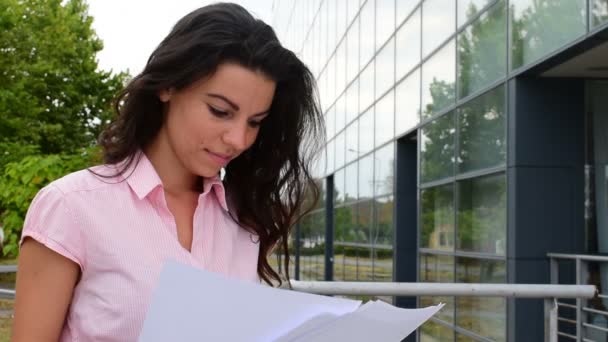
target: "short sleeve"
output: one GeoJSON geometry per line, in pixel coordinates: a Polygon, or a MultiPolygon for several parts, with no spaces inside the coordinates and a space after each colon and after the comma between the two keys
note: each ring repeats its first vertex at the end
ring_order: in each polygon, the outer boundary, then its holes
{"type": "Polygon", "coordinates": [[[19,245],[21,246],[26,237],[30,237],[46,246],[48,248],[77,263],[82,271],[84,264],[84,247],[80,228],[72,214],[66,195],[58,188],[55,185],[51,184],[40,190],[32,202],[28,210],[25,220],[19,245]]]}

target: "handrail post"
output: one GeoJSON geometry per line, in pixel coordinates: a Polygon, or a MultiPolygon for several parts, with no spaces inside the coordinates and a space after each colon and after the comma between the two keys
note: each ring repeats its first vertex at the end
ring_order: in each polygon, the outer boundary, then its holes
{"type": "MultiPolygon", "coordinates": [[[[586,322],[586,314],[583,309],[586,305],[586,299],[578,298],[576,300],[576,332],[577,342],[581,342],[583,339],[584,326],[583,323],[586,322]]],[[[586,283],[588,278],[588,262],[577,257],[576,262],[576,284],[578,285],[586,283]]]]}
{"type": "Polygon", "coordinates": [[[544,301],[545,327],[545,342],[558,342],[557,324],[558,320],[557,319],[558,307],[556,298],[545,298],[544,301]]]}

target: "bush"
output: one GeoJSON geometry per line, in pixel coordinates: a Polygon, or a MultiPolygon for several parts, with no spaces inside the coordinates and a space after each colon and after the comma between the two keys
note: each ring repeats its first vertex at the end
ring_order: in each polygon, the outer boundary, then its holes
{"type": "Polygon", "coordinates": [[[2,222],[5,237],[3,251],[4,256],[14,257],[18,256],[18,242],[20,237],[25,216],[31,202],[39,190],[53,181],[70,173],[99,163],[100,159],[98,149],[92,147],[77,154],[45,155],[34,155],[25,157],[21,161],[9,163],[5,166],[4,171],[0,178],[0,222],[2,222]]]}

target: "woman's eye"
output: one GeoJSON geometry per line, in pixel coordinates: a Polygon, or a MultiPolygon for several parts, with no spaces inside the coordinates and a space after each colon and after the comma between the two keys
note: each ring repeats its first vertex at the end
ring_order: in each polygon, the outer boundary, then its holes
{"type": "Polygon", "coordinates": [[[223,111],[210,105],[208,105],[209,110],[211,111],[213,115],[220,117],[224,117],[229,114],[227,113],[229,112],[223,111]]]}
{"type": "Polygon", "coordinates": [[[257,128],[261,126],[262,122],[258,121],[253,121],[249,122],[250,127],[255,128],[257,128]]]}

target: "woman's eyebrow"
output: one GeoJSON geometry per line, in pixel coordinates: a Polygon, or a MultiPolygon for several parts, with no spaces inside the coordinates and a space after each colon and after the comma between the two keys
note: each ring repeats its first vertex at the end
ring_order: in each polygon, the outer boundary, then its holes
{"type": "Polygon", "coordinates": [[[224,96],[219,94],[211,93],[207,93],[207,95],[211,97],[220,99],[229,104],[233,109],[233,110],[237,111],[240,109],[238,105],[224,96]]]}

